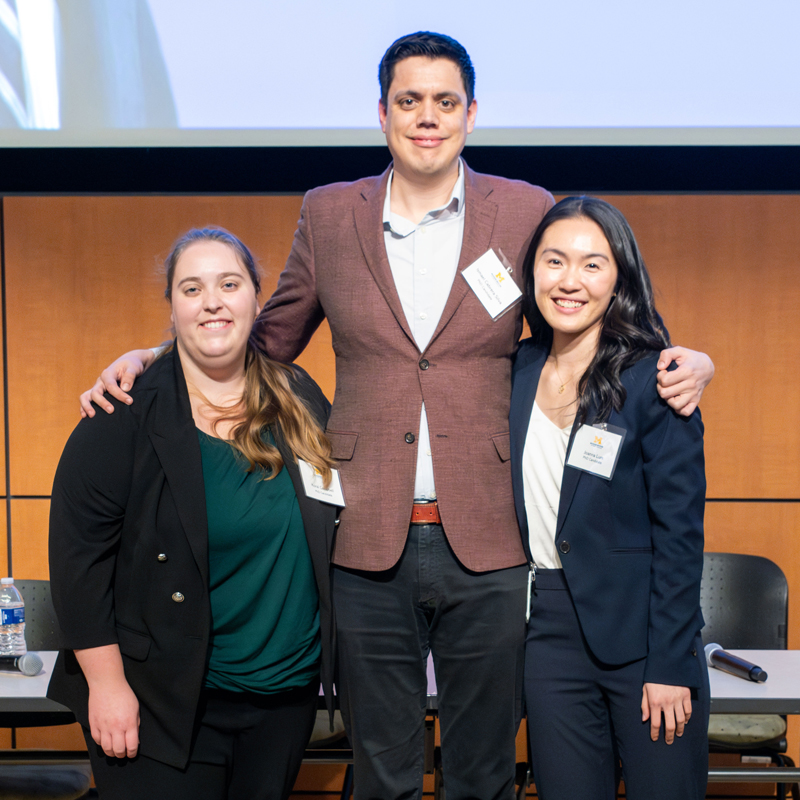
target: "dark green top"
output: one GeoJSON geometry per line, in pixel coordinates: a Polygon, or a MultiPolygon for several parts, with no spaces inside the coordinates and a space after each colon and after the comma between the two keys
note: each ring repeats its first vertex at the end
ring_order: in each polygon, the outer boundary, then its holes
{"type": "Polygon", "coordinates": [[[273,693],[307,685],[318,675],[320,651],[318,596],[304,528],[294,487],[285,468],[272,480],[263,480],[263,471],[256,469],[248,474],[246,460],[226,442],[199,431],[208,521],[210,594],[212,614],[212,639],[206,686],[228,690],[273,693]]]}

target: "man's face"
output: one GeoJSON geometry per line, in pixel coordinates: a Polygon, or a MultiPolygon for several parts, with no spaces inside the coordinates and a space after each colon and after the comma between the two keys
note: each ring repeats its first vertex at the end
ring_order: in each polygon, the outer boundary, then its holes
{"type": "Polygon", "coordinates": [[[382,129],[394,161],[394,169],[404,177],[416,180],[433,180],[440,179],[457,170],[458,158],[465,144],[466,137],[473,129],[478,106],[474,99],[467,107],[465,87],[458,66],[450,59],[412,56],[395,64],[394,76],[388,92],[387,105],[379,104],[379,115],[382,129]]]}

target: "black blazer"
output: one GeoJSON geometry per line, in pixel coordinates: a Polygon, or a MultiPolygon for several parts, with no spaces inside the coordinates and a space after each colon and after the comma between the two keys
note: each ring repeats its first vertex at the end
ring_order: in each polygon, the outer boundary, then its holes
{"type": "MultiPolygon", "coordinates": [[[[703,429],[699,411],[687,418],[676,415],[656,393],[657,354],[652,354],[625,371],[621,377],[628,394],[621,412],[612,412],[608,423],[628,431],[611,481],[565,465],[557,520],[556,541],[566,578],[586,640],[594,656],[606,664],[621,664],[646,657],[645,681],[692,687],[703,685],[695,640],[703,624],[699,603],[703,558],[703,520],[705,500],[703,429]]],[[[512,477],[516,509],[525,549],[531,560],[522,481],[522,457],[535,394],[548,350],[527,340],[521,344],[514,367],[510,417],[512,477]]],[[[577,430],[575,425],[569,443],[570,448],[577,430]]]]}
{"type": "MultiPolygon", "coordinates": [[[[135,384],[131,407],[113,400],[115,412],[80,421],[67,443],[55,475],[50,516],[50,565],[52,597],[68,650],[60,654],[47,695],[69,707],[84,726],[88,727],[88,686],[71,650],[119,643],[126,676],[140,703],[140,753],[183,769],[188,761],[197,707],[206,669],[211,623],[208,569],[208,537],[201,452],[179,356],[175,349],[158,360],[135,384]]],[[[330,563],[336,508],[306,497],[298,469],[278,430],[273,431],[297,495],[319,591],[322,638],[322,679],[330,711],[332,704],[334,638],[330,592],[330,563]]],[[[330,406],[320,389],[305,372],[295,366],[294,389],[324,429],[330,406]]]]}

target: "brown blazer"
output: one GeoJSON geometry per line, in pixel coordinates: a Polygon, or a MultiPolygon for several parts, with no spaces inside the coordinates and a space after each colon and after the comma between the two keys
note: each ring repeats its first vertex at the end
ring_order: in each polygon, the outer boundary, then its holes
{"type": "MultiPolygon", "coordinates": [[[[406,541],[413,499],[421,402],[427,409],[438,503],[446,536],[460,562],[471,571],[487,571],[525,563],[513,502],[510,471],[509,414],[511,362],[522,328],[519,306],[493,322],[464,279],[457,274],[436,332],[424,352],[419,351],[406,322],[385,250],[382,211],[389,169],[381,176],[321,187],[306,194],[290,255],[275,292],[257,320],[256,332],[262,345],[273,359],[290,362],[301,352],[324,317],[328,317],[336,359],[337,388],[327,432],[340,467],[346,504],[336,536],[334,564],[354,569],[385,570],[397,563],[406,541]]],[[[491,247],[500,250],[515,266],[514,279],[521,281],[521,261],[534,229],[553,202],[550,193],[526,183],[479,174],[466,168],[465,227],[458,269],[463,270],[491,247]]]]}

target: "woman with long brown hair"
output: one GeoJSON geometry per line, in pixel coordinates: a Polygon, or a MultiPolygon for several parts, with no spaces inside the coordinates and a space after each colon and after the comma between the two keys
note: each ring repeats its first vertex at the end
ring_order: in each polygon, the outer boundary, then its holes
{"type": "Polygon", "coordinates": [[[84,730],[101,798],[285,798],[290,793],[316,714],[320,673],[329,699],[333,674],[328,562],[336,508],[306,497],[297,461],[306,461],[326,484],[331,478],[330,447],[323,432],[330,406],[318,386],[299,368],[272,362],[248,341],[258,310],[259,275],[249,250],[229,232],[213,228],[188,231],[175,245],[165,264],[175,342],[137,384],[134,405],[116,404],[115,414],[82,420],[66,445],[56,476],[51,509],[50,556],[53,599],[68,649],[59,655],[49,694],[72,709],[84,730]]]}

